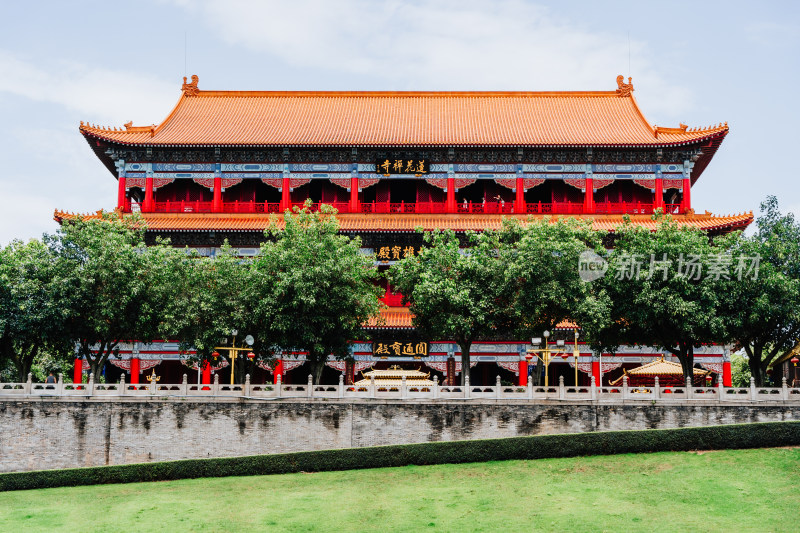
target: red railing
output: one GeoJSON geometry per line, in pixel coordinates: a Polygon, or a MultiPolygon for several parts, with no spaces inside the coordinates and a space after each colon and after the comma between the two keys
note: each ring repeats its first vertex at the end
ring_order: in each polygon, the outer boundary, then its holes
{"type": "Polygon", "coordinates": [[[280,213],[280,203],[256,202],[225,202],[223,205],[223,213],[280,213]]]}
{"type": "MultiPolygon", "coordinates": [[[[361,202],[357,212],[362,213],[391,214],[447,214],[446,204],[442,202],[419,202],[413,203],[397,202],[361,202]]],[[[456,204],[456,212],[460,214],[515,214],[513,202],[482,202],[478,203],[462,202],[456,204]]],[[[595,204],[594,214],[650,214],[654,212],[653,204],[638,202],[609,202],[595,204]]],[[[208,213],[213,212],[212,202],[192,201],[154,202],[153,211],[164,213],[208,213]]],[[[547,203],[525,203],[525,214],[584,214],[583,203],[558,202],[547,203]]],[[[265,202],[237,202],[223,202],[222,213],[281,213],[280,204],[265,202]]],[[[352,213],[349,202],[324,202],[336,208],[339,213],[352,213]]],[[[677,214],[682,212],[681,204],[665,204],[664,213],[677,214]]],[[[317,211],[322,203],[311,203],[311,211],[317,211]]],[[[304,203],[295,202],[290,206],[302,208],[304,203]]]]}
{"type": "Polygon", "coordinates": [[[212,202],[194,201],[169,201],[165,202],[154,202],[154,212],[171,213],[207,213],[212,212],[212,202]]]}
{"type": "Polygon", "coordinates": [[[649,203],[631,202],[609,202],[605,203],[595,203],[595,213],[600,214],[653,214],[653,204],[649,203]]]}

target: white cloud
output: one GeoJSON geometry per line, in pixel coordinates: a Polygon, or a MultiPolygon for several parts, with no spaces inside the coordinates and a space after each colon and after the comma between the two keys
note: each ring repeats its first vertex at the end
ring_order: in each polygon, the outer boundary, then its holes
{"type": "Polygon", "coordinates": [[[86,121],[112,126],[120,126],[129,120],[134,120],[136,124],[148,124],[161,121],[180,97],[180,79],[169,82],[148,75],[103,68],[96,68],[72,62],[52,62],[46,66],[41,62],[34,63],[0,49],[0,91],[35,101],[53,103],[80,114],[86,121]],[[154,117],[154,113],[162,114],[154,117]]]}
{"type": "MultiPolygon", "coordinates": [[[[547,8],[519,0],[441,0],[429,2],[395,0],[384,2],[361,0],[269,2],[242,0],[205,0],[189,5],[177,1],[184,8],[205,18],[209,29],[227,43],[273,57],[290,66],[317,70],[322,77],[327,70],[359,76],[357,89],[365,89],[363,79],[374,79],[373,88],[458,90],[608,90],[616,88],[615,77],[628,69],[628,44],[626,36],[591,31],[581,24],[558,18],[547,8]]],[[[686,109],[690,100],[690,91],[670,83],[662,77],[663,65],[653,68],[647,60],[637,61],[635,86],[647,87],[649,112],[671,116],[686,109]]],[[[652,57],[645,42],[631,41],[631,48],[636,58],[652,57]]]]}

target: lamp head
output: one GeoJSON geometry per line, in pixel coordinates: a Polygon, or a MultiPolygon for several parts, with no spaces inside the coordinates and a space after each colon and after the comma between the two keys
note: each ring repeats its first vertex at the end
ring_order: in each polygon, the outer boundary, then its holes
{"type": "Polygon", "coordinates": [[[549,338],[550,334],[551,333],[547,330],[546,329],[543,333],[543,335],[545,338],[549,338]]]}

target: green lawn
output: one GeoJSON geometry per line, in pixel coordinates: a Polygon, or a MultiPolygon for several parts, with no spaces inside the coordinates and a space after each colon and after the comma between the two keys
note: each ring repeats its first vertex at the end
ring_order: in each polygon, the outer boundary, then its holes
{"type": "Polygon", "coordinates": [[[444,531],[797,531],[800,526],[800,448],[666,453],[466,464],[251,477],[240,477],[50,489],[0,493],[0,531],[172,531],[444,531]]]}

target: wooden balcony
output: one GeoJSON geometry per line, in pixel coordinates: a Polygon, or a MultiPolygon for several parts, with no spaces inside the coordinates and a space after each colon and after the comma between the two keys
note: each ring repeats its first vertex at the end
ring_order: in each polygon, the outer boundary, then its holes
{"type": "MultiPolygon", "coordinates": [[[[455,213],[460,214],[534,214],[555,215],[568,214],[573,215],[592,214],[653,214],[655,204],[638,202],[596,203],[593,213],[586,212],[583,203],[570,202],[534,203],[526,203],[524,213],[515,213],[513,202],[493,202],[462,202],[456,204],[455,213]]],[[[325,202],[342,213],[391,214],[448,214],[446,202],[419,202],[415,203],[395,202],[359,202],[357,210],[351,210],[350,202],[325,202]]],[[[154,202],[152,212],[163,213],[213,213],[213,202],[193,201],[154,202]]],[[[223,202],[222,213],[282,213],[280,203],[256,202],[223,202]]],[[[670,214],[682,213],[680,204],[665,204],[664,212],[670,214]]],[[[321,203],[311,203],[311,209],[315,211],[319,209],[321,203]]],[[[292,203],[291,207],[303,207],[305,203],[292,203]]]]}

